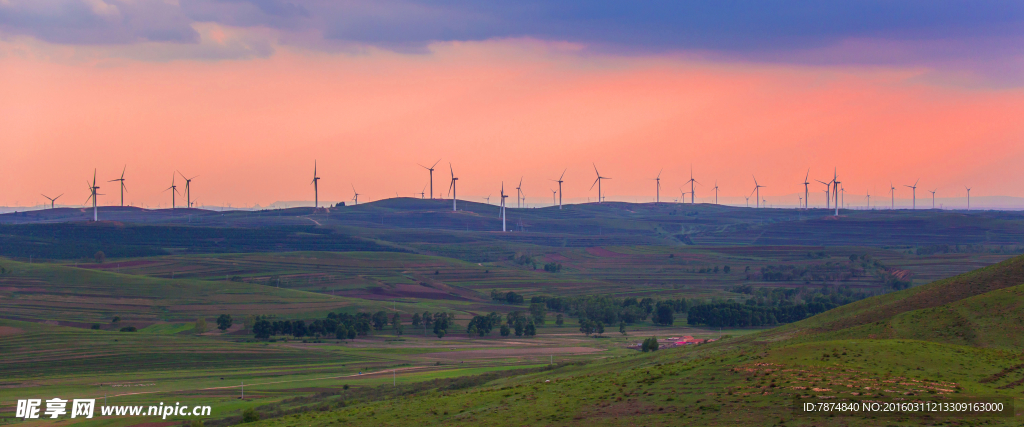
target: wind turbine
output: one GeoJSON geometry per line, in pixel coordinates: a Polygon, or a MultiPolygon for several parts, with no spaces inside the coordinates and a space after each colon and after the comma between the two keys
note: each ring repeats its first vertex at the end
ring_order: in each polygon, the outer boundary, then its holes
{"type": "Polygon", "coordinates": [[[190,194],[190,182],[199,175],[191,177],[193,178],[188,178],[183,175],[179,170],[178,172],[186,181],[185,189],[185,193],[187,197],[187,207],[191,209],[192,205],[190,194]]]}
{"type": "Polygon", "coordinates": [[[831,188],[832,182],[824,182],[819,180],[815,180],[818,182],[822,184],[826,185],[826,209],[830,209],[831,197],[831,188]]]}
{"type": "Polygon", "coordinates": [[[552,189],[551,191],[553,192],[553,207],[557,202],[556,196],[557,190],[552,189]]]}
{"type": "Polygon", "coordinates": [[[449,190],[449,194],[453,196],[452,201],[453,199],[453,211],[457,211],[457,207],[456,202],[457,198],[456,193],[456,182],[458,178],[454,176],[454,172],[450,163],[451,179],[451,184],[449,190]]]}
{"type": "Polygon", "coordinates": [[[808,187],[809,183],[808,179],[809,177],[809,168],[805,176],[805,180],[803,184],[805,185],[804,207],[805,211],[806,210],[808,209],[809,191],[808,187]]]}
{"type": "Polygon", "coordinates": [[[87,184],[90,191],[90,195],[87,199],[87,203],[91,199],[93,204],[94,216],[94,222],[98,220],[98,209],[97,204],[98,200],[97,197],[98,195],[97,191],[100,187],[96,186],[96,171],[94,168],[94,178],[91,185],[87,180],[87,184]]]}
{"type": "Polygon", "coordinates": [[[62,196],[63,194],[62,192],[62,194],[56,197],[52,198],[49,197],[44,194],[42,194],[43,196],[51,201],[51,209],[55,208],[54,207],[55,200],[62,196]]]}
{"type": "Polygon", "coordinates": [[[486,196],[488,197],[484,197],[485,200],[488,205],[489,203],[490,195],[486,196]]]}
{"type": "Polygon", "coordinates": [[[660,203],[660,174],[662,173],[663,169],[661,169],[655,179],[656,183],[656,203],[660,203]]]}
{"type": "Polygon", "coordinates": [[[869,211],[871,206],[870,203],[870,196],[869,191],[866,191],[867,203],[867,208],[869,211]]]}
{"type": "Polygon", "coordinates": [[[894,193],[895,187],[890,182],[891,205],[891,210],[894,210],[894,193]]]}
{"type": "Polygon", "coordinates": [[[681,203],[685,203],[685,194],[688,194],[685,192],[680,188],[680,197],[679,202],[681,203]]]}
{"type": "Polygon", "coordinates": [[[597,185],[599,191],[598,198],[598,203],[603,203],[601,184],[602,179],[612,179],[607,177],[602,177],[596,167],[596,164],[594,164],[595,174],[596,172],[597,177],[595,181],[592,185],[591,189],[593,189],[594,185],[597,185]]]}
{"type": "MultiPolygon", "coordinates": [[[[353,199],[354,205],[358,205],[358,198],[359,194],[354,187],[354,185],[352,185],[352,190],[353,188],[354,195],[353,199]]],[[[397,198],[397,194],[396,192],[396,196],[397,198]]]]}
{"type": "Polygon", "coordinates": [[[175,179],[176,175],[172,174],[172,184],[169,188],[164,190],[165,192],[169,190],[173,191],[172,192],[172,205],[171,209],[174,209],[176,207],[175,194],[178,193],[175,183],[175,179]]]}
{"type": "Polygon", "coordinates": [[[918,179],[913,186],[909,185],[905,185],[905,187],[912,188],[913,194],[913,199],[912,209],[916,209],[916,187],[919,181],[919,179],[918,179]]]}
{"type": "Polygon", "coordinates": [[[970,190],[972,189],[965,186],[965,188],[967,191],[967,209],[969,212],[970,208],[970,190]]]}
{"type": "Polygon", "coordinates": [[[713,189],[715,190],[715,203],[717,206],[718,202],[718,192],[719,188],[717,184],[717,179],[715,182],[715,185],[713,189]]]}
{"type": "Polygon", "coordinates": [[[517,191],[517,208],[521,208],[521,204],[520,203],[522,200],[522,193],[521,189],[522,181],[523,177],[522,176],[518,186],[516,187],[517,191]]]}
{"type": "Polygon", "coordinates": [[[427,167],[420,164],[417,164],[429,171],[430,179],[430,189],[431,199],[433,199],[433,188],[432,173],[437,163],[439,163],[440,159],[436,162],[431,167],[427,167]]]}
{"type": "Polygon", "coordinates": [[[932,195],[932,209],[935,209],[935,196],[937,189],[937,188],[934,190],[929,190],[929,191],[932,195]]]}
{"type": "Polygon", "coordinates": [[[562,186],[564,174],[567,170],[566,168],[564,171],[563,169],[563,174],[556,180],[551,180],[558,183],[558,191],[559,195],[558,200],[558,204],[560,211],[562,208],[562,186]]]}
{"type": "Polygon", "coordinates": [[[424,199],[425,195],[425,192],[426,186],[422,189],[421,190],[421,199],[424,199]]]}
{"type": "Polygon", "coordinates": [[[318,180],[321,178],[317,176],[316,160],[315,162],[314,160],[314,176],[311,182],[312,185],[314,185],[315,201],[314,207],[318,209],[318,180]]]}
{"type": "Polygon", "coordinates": [[[505,206],[506,204],[505,199],[509,196],[504,193],[503,185],[503,181],[502,183],[500,195],[501,199],[501,206],[500,211],[501,209],[502,227],[502,231],[505,232],[507,231],[506,224],[506,219],[505,206]]]}
{"type": "Polygon", "coordinates": [[[695,196],[694,187],[694,183],[698,184],[700,183],[693,179],[692,172],[692,165],[691,168],[691,173],[689,181],[687,181],[691,186],[691,204],[694,204],[695,196]]]}
{"type": "Polygon", "coordinates": [[[759,189],[765,187],[758,184],[756,180],[756,177],[754,177],[755,187],[755,189],[754,189],[757,194],[757,208],[761,207],[760,206],[761,199],[759,195],[759,189]]]}
{"type": "Polygon", "coordinates": [[[126,189],[124,182],[125,181],[124,174],[126,170],[126,166],[125,166],[120,177],[120,178],[108,181],[109,182],[115,182],[120,181],[121,203],[122,208],[124,205],[123,196],[126,189]]]}

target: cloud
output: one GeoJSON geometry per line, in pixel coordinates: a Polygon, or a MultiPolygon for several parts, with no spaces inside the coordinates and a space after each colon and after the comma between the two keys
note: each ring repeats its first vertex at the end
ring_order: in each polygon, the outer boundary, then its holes
{"type": "Polygon", "coordinates": [[[27,35],[52,43],[79,45],[149,43],[200,43],[196,23],[275,31],[272,42],[326,51],[361,46],[401,51],[427,52],[432,43],[510,39],[533,39],[581,44],[586,51],[626,55],[675,54],[700,55],[713,59],[806,64],[875,64],[922,65],[971,70],[978,75],[1019,75],[1024,33],[1024,2],[990,1],[869,0],[828,2],[805,0],[725,0],[709,2],[664,0],[637,2],[599,0],[567,1],[522,0],[511,2],[464,0],[413,1],[401,0],[0,0],[0,35],[27,35]]]}

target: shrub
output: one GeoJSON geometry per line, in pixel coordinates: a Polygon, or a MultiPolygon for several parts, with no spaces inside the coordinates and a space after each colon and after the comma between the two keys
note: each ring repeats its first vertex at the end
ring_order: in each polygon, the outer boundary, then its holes
{"type": "Polygon", "coordinates": [[[247,423],[259,421],[260,417],[258,413],[252,408],[247,408],[249,409],[244,410],[242,416],[242,423],[247,423]]]}
{"type": "Polygon", "coordinates": [[[97,251],[94,255],[94,260],[95,258],[96,263],[102,264],[104,262],[106,258],[105,254],[101,251],[97,251]]]}
{"type": "Polygon", "coordinates": [[[101,327],[101,325],[97,323],[95,323],[91,325],[91,329],[95,330],[99,330],[101,327]]]}
{"type": "Polygon", "coordinates": [[[120,329],[120,332],[135,332],[138,330],[133,326],[128,326],[120,329]]]}

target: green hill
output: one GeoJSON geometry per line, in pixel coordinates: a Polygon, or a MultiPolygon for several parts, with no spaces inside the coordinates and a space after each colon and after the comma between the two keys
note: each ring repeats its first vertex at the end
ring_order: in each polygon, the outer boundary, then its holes
{"type": "Polygon", "coordinates": [[[966,274],[844,306],[800,322],[744,338],[626,356],[579,366],[571,365],[460,390],[407,393],[395,388],[378,398],[353,401],[325,396],[314,403],[317,410],[256,423],[273,426],[346,424],[351,425],[765,425],[971,425],[1018,425],[1022,409],[1013,418],[965,418],[905,417],[899,418],[847,417],[836,419],[793,415],[794,397],[832,401],[859,398],[912,400],[979,397],[1016,399],[1016,407],[1021,409],[1020,391],[1024,384],[1021,358],[1024,290],[1024,256],[966,274]]]}

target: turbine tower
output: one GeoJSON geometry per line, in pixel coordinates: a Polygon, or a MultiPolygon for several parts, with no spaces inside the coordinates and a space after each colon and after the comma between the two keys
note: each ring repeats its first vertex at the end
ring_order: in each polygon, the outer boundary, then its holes
{"type": "MultiPolygon", "coordinates": [[[[358,198],[359,194],[354,187],[354,185],[352,185],[352,187],[354,195],[353,199],[354,205],[358,205],[358,198]]],[[[397,198],[397,193],[396,196],[397,198]]]]}
{"type": "Polygon", "coordinates": [[[522,176],[518,186],[516,187],[517,191],[517,208],[521,208],[522,194],[521,188],[522,182],[523,177],[522,176]]]}
{"type": "Polygon", "coordinates": [[[805,180],[802,185],[805,185],[804,208],[806,210],[808,209],[809,191],[808,187],[809,183],[808,179],[809,177],[809,168],[805,176],[805,180]]]}
{"type": "Polygon", "coordinates": [[[714,188],[713,188],[715,192],[715,203],[717,206],[718,202],[718,194],[719,188],[717,184],[717,180],[716,179],[714,188]]]}
{"type": "Polygon", "coordinates": [[[693,179],[692,172],[692,165],[691,167],[691,173],[689,181],[687,181],[691,186],[691,204],[695,204],[695,200],[694,183],[698,184],[700,183],[693,179]]]}
{"type": "Polygon", "coordinates": [[[165,192],[169,190],[171,190],[172,194],[172,207],[170,208],[174,209],[176,204],[175,195],[178,192],[176,188],[175,181],[176,176],[172,173],[172,184],[169,188],[164,190],[165,192]]]}
{"type": "Polygon", "coordinates": [[[892,181],[890,184],[891,204],[891,210],[894,210],[894,193],[895,187],[892,185],[892,181]]]}
{"type": "Polygon", "coordinates": [[[841,182],[838,181],[836,172],[834,169],[834,177],[832,181],[833,188],[833,192],[835,199],[835,217],[839,216],[840,201],[839,198],[839,186],[841,182]]]}
{"type": "Polygon", "coordinates": [[[757,201],[756,199],[757,206],[755,207],[759,208],[760,206],[761,199],[759,195],[759,189],[765,187],[758,184],[757,180],[756,182],[756,177],[754,177],[755,187],[754,191],[757,193],[757,201]]]}
{"type": "Polygon", "coordinates": [[[933,190],[929,190],[929,191],[932,195],[932,209],[935,209],[935,196],[937,189],[933,190]]]}
{"type": "Polygon", "coordinates": [[[554,207],[557,203],[556,194],[557,194],[557,190],[552,189],[551,191],[553,192],[553,205],[554,207]]]}
{"type": "Polygon", "coordinates": [[[191,208],[192,204],[190,194],[190,182],[199,175],[191,177],[193,178],[188,178],[183,175],[179,170],[178,172],[186,181],[185,188],[185,192],[187,199],[187,208],[191,208]]]}
{"type": "Polygon", "coordinates": [[[87,202],[91,199],[93,204],[94,216],[94,222],[98,220],[98,209],[97,204],[98,200],[97,197],[98,195],[97,191],[100,187],[96,186],[96,171],[94,168],[94,178],[91,184],[87,181],[87,184],[90,191],[90,195],[87,202]]]}
{"type": "Polygon", "coordinates": [[[449,190],[449,194],[452,195],[453,205],[453,211],[457,211],[457,207],[456,202],[457,198],[456,191],[456,182],[458,178],[454,176],[454,172],[450,163],[451,180],[451,184],[449,190]]]}
{"type": "Polygon", "coordinates": [[[321,178],[317,176],[317,172],[316,161],[314,161],[314,175],[312,180],[311,183],[314,187],[315,198],[315,202],[314,207],[318,209],[318,180],[321,178]]]}
{"type": "Polygon", "coordinates": [[[603,202],[602,194],[601,181],[605,179],[612,179],[607,177],[602,177],[596,167],[596,164],[594,164],[595,174],[596,172],[597,177],[592,185],[591,189],[593,189],[594,185],[597,185],[598,189],[598,204],[603,202]]]}
{"type": "Polygon", "coordinates": [[[867,204],[867,208],[869,211],[871,206],[870,203],[870,196],[869,191],[866,191],[867,204]]]}
{"type": "Polygon", "coordinates": [[[831,205],[830,206],[831,200],[831,188],[832,182],[824,182],[819,180],[815,180],[818,182],[822,184],[826,185],[826,209],[830,209],[831,205]]]}
{"type": "Polygon", "coordinates": [[[55,200],[62,196],[64,194],[62,193],[63,194],[56,196],[58,197],[51,198],[47,196],[44,194],[42,194],[43,196],[51,201],[51,209],[53,209],[54,208],[55,200]]]}
{"type": "Polygon", "coordinates": [[[440,159],[434,163],[431,167],[427,167],[420,164],[417,164],[429,171],[430,181],[430,189],[431,199],[433,199],[433,188],[432,173],[437,163],[439,163],[440,159]]]}
{"type": "Polygon", "coordinates": [[[120,178],[108,181],[109,182],[120,182],[120,188],[121,206],[123,207],[124,206],[124,202],[123,197],[126,190],[126,187],[124,183],[125,180],[124,175],[126,170],[126,166],[125,166],[120,177],[120,178]]]}
{"type": "Polygon", "coordinates": [[[967,209],[969,212],[970,208],[970,190],[972,189],[965,186],[965,188],[967,191],[967,209]]]}
{"type": "Polygon", "coordinates": [[[914,185],[905,185],[905,187],[912,188],[913,194],[913,198],[912,209],[916,209],[916,188],[919,181],[919,178],[915,183],[914,185]]]}
{"type": "Polygon", "coordinates": [[[500,211],[501,209],[502,227],[502,231],[505,232],[507,231],[506,224],[506,219],[505,206],[506,204],[505,199],[509,196],[504,193],[503,185],[503,181],[502,183],[500,195],[501,199],[501,204],[500,211]]]}
{"type": "Polygon", "coordinates": [[[659,172],[655,179],[656,183],[656,203],[660,203],[660,174],[662,173],[663,169],[658,171],[659,172]]]}
{"type": "Polygon", "coordinates": [[[558,183],[558,204],[560,211],[562,208],[562,186],[564,174],[567,170],[567,169],[563,170],[563,174],[556,180],[551,180],[558,183]]]}

